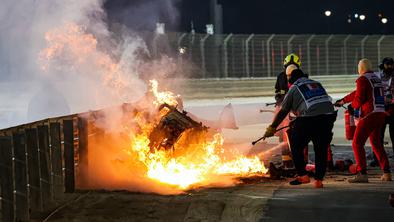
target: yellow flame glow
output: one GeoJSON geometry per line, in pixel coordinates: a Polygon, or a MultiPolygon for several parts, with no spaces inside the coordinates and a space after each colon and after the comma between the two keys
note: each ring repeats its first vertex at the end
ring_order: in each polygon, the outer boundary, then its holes
{"type": "MultiPolygon", "coordinates": [[[[267,171],[264,165],[257,156],[251,158],[235,153],[229,156],[223,156],[225,152],[223,146],[224,138],[219,134],[215,134],[210,141],[201,142],[197,139],[197,144],[192,140],[180,142],[174,145],[175,148],[181,150],[181,155],[174,155],[172,150],[159,150],[155,152],[150,152],[148,136],[152,127],[147,127],[148,130],[141,134],[132,137],[131,152],[136,152],[140,160],[146,167],[146,176],[159,182],[172,185],[184,190],[196,185],[209,183],[211,177],[223,175],[244,176],[260,173],[264,175],[267,171]]],[[[175,101],[175,95],[170,92],[158,92],[157,89],[158,84],[157,81],[151,81],[152,91],[156,97],[155,105],[163,103],[170,104],[175,101]]],[[[211,138],[204,134],[199,137],[211,138]]],[[[183,136],[187,137],[187,133],[183,136]]]]}
{"type": "Polygon", "coordinates": [[[176,95],[169,91],[166,91],[162,92],[158,91],[158,84],[157,80],[150,80],[150,83],[151,91],[155,97],[154,104],[157,106],[165,103],[172,106],[176,106],[177,104],[176,95]]]}

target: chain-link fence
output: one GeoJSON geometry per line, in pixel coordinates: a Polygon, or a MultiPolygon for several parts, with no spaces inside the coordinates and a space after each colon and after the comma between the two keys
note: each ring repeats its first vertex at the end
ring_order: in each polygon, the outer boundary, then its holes
{"type": "Polygon", "coordinates": [[[182,33],[170,33],[165,36],[155,39],[165,38],[170,42],[170,46],[177,50],[179,62],[191,61],[196,70],[193,74],[193,78],[237,78],[260,77],[273,77],[283,70],[283,60],[286,55],[290,53],[296,53],[301,57],[303,70],[311,75],[338,75],[355,74],[357,71],[357,63],[359,59],[364,58],[370,59],[376,67],[382,58],[388,56],[394,56],[394,36],[390,35],[322,35],[243,35],[239,34],[217,35],[182,33]]]}

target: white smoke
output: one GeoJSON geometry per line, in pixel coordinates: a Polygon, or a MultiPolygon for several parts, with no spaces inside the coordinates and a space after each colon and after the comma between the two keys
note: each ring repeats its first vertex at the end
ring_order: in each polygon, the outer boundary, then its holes
{"type": "MultiPolygon", "coordinates": [[[[35,77],[38,73],[36,62],[38,53],[43,47],[45,43],[43,38],[46,31],[51,29],[60,25],[65,21],[78,22],[85,24],[89,24],[90,20],[89,14],[104,15],[103,11],[100,6],[101,0],[70,0],[66,1],[56,0],[21,0],[17,2],[10,0],[2,0],[0,11],[0,25],[2,52],[2,61],[6,61],[6,73],[1,74],[17,78],[35,77]]],[[[105,27],[99,27],[100,33],[108,35],[105,31],[105,27]]],[[[94,24],[100,24],[95,21],[94,24]]]]}
{"type": "MultiPolygon", "coordinates": [[[[143,76],[147,70],[151,76],[154,66],[160,76],[164,76],[175,69],[171,59],[164,57],[166,62],[154,61],[144,61],[139,57],[140,53],[149,55],[148,48],[143,40],[135,34],[125,28],[120,29],[121,33],[113,33],[108,28],[106,13],[103,9],[104,0],[20,0],[16,2],[12,0],[2,0],[0,12],[0,128],[54,116],[57,116],[97,109],[122,103],[135,101],[146,92],[146,84],[143,76]],[[81,28],[80,37],[92,36],[97,42],[93,51],[86,54],[82,59],[76,58],[72,51],[69,43],[63,43],[63,48],[59,49],[57,43],[52,44],[46,39],[48,32],[57,30],[60,37],[67,33],[66,24],[75,24],[81,28]],[[58,49],[56,54],[49,60],[43,62],[40,57],[43,51],[51,46],[58,49]],[[106,57],[109,62],[118,67],[108,76],[108,71],[111,67],[103,67],[100,62],[102,57],[106,57]],[[47,69],[43,70],[42,65],[48,65],[47,69]]],[[[146,15],[138,19],[142,21],[151,17],[159,17],[155,15],[146,15]]],[[[174,10],[171,1],[165,1],[169,9],[174,10]]],[[[149,1],[149,7],[156,3],[149,1]]],[[[175,20],[176,16],[170,19],[175,20]]]]}

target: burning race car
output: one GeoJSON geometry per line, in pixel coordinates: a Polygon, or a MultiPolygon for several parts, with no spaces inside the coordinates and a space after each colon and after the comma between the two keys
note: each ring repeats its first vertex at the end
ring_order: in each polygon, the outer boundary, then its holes
{"type": "Polygon", "coordinates": [[[152,153],[156,150],[164,149],[167,150],[174,149],[174,145],[180,138],[185,131],[192,131],[197,134],[207,132],[208,127],[204,126],[201,122],[197,122],[188,116],[186,111],[179,112],[176,107],[166,104],[162,104],[159,108],[159,112],[165,112],[159,122],[152,131],[149,136],[150,143],[149,145],[152,153]]]}

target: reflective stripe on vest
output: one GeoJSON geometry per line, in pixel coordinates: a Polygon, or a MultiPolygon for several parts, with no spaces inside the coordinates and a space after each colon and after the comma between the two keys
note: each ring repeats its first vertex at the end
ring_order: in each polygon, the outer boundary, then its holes
{"type": "Polygon", "coordinates": [[[330,102],[330,98],[327,94],[326,91],[319,82],[308,79],[304,78],[306,79],[300,79],[293,85],[297,86],[297,88],[302,96],[306,104],[307,108],[319,103],[330,102]]]}
{"type": "Polygon", "coordinates": [[[368,80],[372,88],[373,100],[374,109],[373,112],[384,112],[385,110],[384,92],[384,88],[381,80],[378,75],[377,75],[374,73],[367,73],[363,75],[368,79],[368,80]]]}

